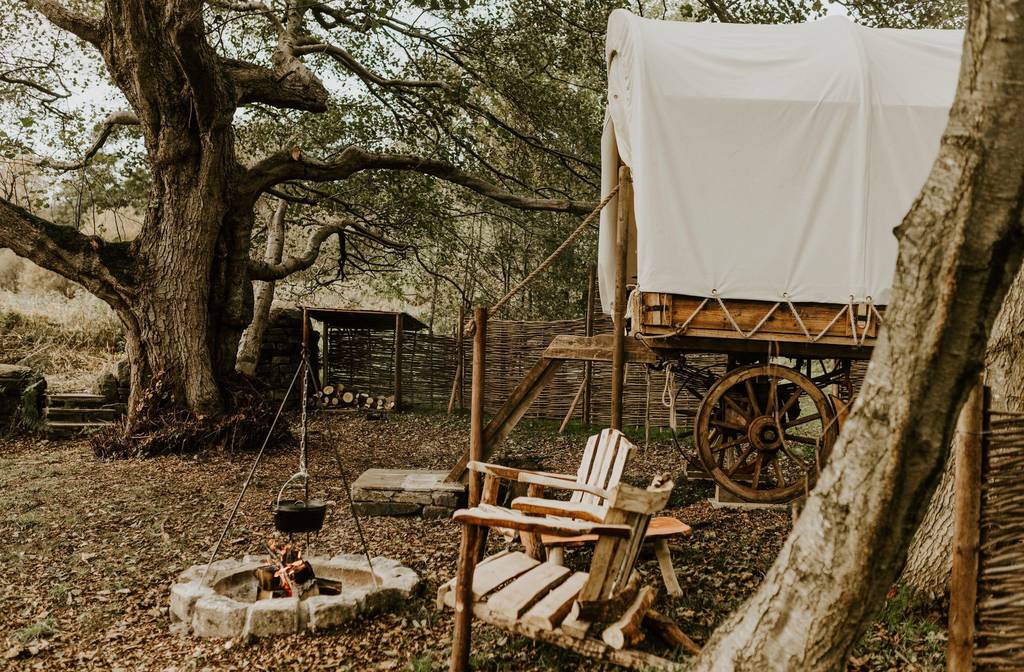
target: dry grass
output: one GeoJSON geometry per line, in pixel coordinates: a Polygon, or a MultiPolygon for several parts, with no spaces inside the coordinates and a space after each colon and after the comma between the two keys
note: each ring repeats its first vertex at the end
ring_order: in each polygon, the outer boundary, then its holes
{"type": "Polygon", "coordinates": [[[18,292],[0,288],[0,363],[30,365],[45,374],[51,391],[72,391],[86,389],[100,371],[110,370],[123,351],[123,339],[120,325],[109,307],[100,300],[81,289],[71,288],[61,291],[52,290],[34,291],[24,287],[18,292]]]}

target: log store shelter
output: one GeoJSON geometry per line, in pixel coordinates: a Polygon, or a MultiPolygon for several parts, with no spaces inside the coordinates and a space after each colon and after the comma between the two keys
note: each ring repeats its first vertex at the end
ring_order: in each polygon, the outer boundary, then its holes
{"type": "Polygon", "coordinates": [[[396,408],[401,407],[403,399],[402,381],[404,364],[403,345],[406,333],[428,330],[427,325],[405,312],[342,308],[303,307],[303,346],[309,346],[312,320],[324,325],[321,331],[323,339],[320,378],[322,383],[333,382],[355,387],[358,391],[379,394],[393,394],[396,408]],[[363,360],[360,367],[353,366],[356,359],[363,360]],[[369,372],[361,376],[356,376],[356,370],[369,372]],[[367,361],[374,366],[365,366],[367,361]]]}

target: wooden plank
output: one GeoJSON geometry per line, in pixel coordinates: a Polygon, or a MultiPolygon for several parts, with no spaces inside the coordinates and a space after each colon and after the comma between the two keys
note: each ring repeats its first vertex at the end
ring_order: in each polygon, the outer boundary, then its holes
{"type": "MultiPolygon", "coordinates": [[[[715,300],[708,301],[695,316],[694,312],[704,299],[700,297],[673,295],[670,305],[666,305],[665,294],[642,293],[642,307],[641,328],[649,323],[653,326],[671,326],[685,323],[689,319],[689,328],[697,330],[735,331],[726,313],[715,300]],[[659,315],[654,320],[648,316],[659,315]]],[[[833,322],[835,316],[847,306],[840,304],[816,303],[794,303],[804,324],[812,336],[816,336],[831,323],[827,336],[853,338],[849,315],[844,315],[833,322]]],[[[750,300],[729,299],[723,300],[730,314],[740,328],[747,332],[753,329],[775,305],[775,302],[750,300]]],[[[788,306],[783,302],[760,327],[759,332],[767,334],[796,335],[806,338],[804,331],[788,306]]],[[[873,319],[868,334],[868,339],[877,337],[877,319],[873,319]]],[[[859,336],[866,325],[866,314],[859,316],[857,327],[859,336]]]]}
{"type": "MultiPolygon", "coordinates": [[[[597,446],[590,472],[587,477],[585,482],[592,487],[602,488],[613,462],[615,449],[622,438],[621,432],[614,430],[606,430],[601,433],[601,438],[597,446]]],[[[602,498],[597,497],[587,492],[580,501],[585,504],[598,504],[602,498]]]]}
{"type": "Polygon", "coordinates": [[[540,497],[517,497],[512,502],[512,509],[534,514],[561,516],[599,523],[603,522],[608,509],[604,506],[561,500],[553,500],[540,497]]]}
{"type": "Polygon", "coordinates": [[[520,483],[535,484],[562,490],[578,490],[596,495],[605,499],[609,494],[604,490],[574,481],[563,475],[519,469],[474,461],[469,463],[469,467],[476,472],[493,475],[508,480],[513,480],[520,483]]]}
{"type": "MultiPolygon", "coordinates": [[[[544,357],[553,360],[594,361],[608,362],[612,361],[613,339],[612,334],[600,334],[591,337],[564,335],[555,336],[544,352],[544,357]]],[[[658,362],[658,357],[644,345],[628,338],[624,344],[626,361],[630,363],[646,363],[653,364],[658,362]]]]}
{"type": "Polygon", "coordinates": [[[627,538],[634,532],[630,526],[619,524],[596,523],[556,518],[527,516],[517,511],[484,505],[470,509],[458,510],[452,518],[461,523],[491,527],[500,527],[531,532],[547,533],[566,536],[590,533],[611,537],[627,538]]]}
{"type": "MultiPolygon", "coordinates": [[[[539,563],[523,553],[504,551],[487,558],[476,565],[474,573],[472,590],[474,599],[479,599],[508,581],[535,567],[539,563]]],[[[457,578],[453,578],[439,588],[435,606],[440,609],[444,605],[454,607],[454,589],[457,578]]]]}
{"type": "Polygon", "coordinates": [[[587,579],[587,574],[582,572],[575,572],[555,589],[551,591],[525,613],[522,619],[524,625],[545,630],[552,630],[558,626],[569,612],[579,593],[587,579]]]}
{"type": "Polygon", "coordinates": [[[500,621],[516,621],[531,607],[541,600],[554,588],[561,584],[572,573],[568,568],[550,563],[542,563],[516,579],[490,597],[486,603],[493,619],[500,621]]]}
{"type": "MultiPolygon", "coordinates": [[[[601,438],[606,430],[603,431],[589,437],[581,460],[580,466],[577,471],[576,480],[580,483],[585,483],[590,472],[594,458],[596,447],[601,438]]],[[[583,491],[577,491],[571,496],[570,501],[577,502],[582,501],[583,491]]]]}

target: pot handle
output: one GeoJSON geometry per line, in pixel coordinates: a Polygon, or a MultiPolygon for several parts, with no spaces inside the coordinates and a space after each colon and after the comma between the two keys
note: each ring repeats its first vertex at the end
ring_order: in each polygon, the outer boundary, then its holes
{"type": "Polygon", "coordinates": [[[308,483],[308,473],[304,471],[299,471],[294,474],[285,482],[280,490],[276,501],[275,508],[279,507],[284,490],[294,481],[299,478],[303,479],[303,484],[308,483]]]}

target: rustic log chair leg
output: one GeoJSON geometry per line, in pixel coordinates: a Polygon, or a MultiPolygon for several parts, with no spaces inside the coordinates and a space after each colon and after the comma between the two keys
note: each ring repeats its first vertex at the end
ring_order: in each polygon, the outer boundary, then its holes
{"type": "MultiPolygon", "coordinates": [[[[543,562],[545,558],[545,549],[539,533],[533,532],[520,531],[520,538],[526,553],[529,557],[543,562]]],[[[528,484],[527,496],[542,498],[544,495],[544,486],[536,484],[528,484]]]]}
{"type": "Polygon", "coordinates": [[[560,546],[557,546],[546,549],[549,562],[560,566],[564,566],[564,548],[560,546]]]}
{"type": "Polygon", "coordinates": [[[456,577],[454,619],[455,623],[453,637],[452,650],[449,672],[469,672],[469,660],[471,641],[471,627],[473,604],[472,582],[476,563],[477,541],[479,537],[477,526],[465,524],[462,530],[458,568],[456,577]]]}
{"type": "Polygon", "coordinates": [[[683,592],[680,585],[674,568],[672,564],[671,553],[667,540],[663,538],[655,539],[655,552],[666,588],[669,595],[675,597],[682,596],[683,592]]]}
{"type": "MultiPolygon", "coordinates": [[[[492,475],[488,474],[484,478],[481,493],[480,504],[496,504],[499,495],[500,479],[492,475]]],[[[475,553],[476,563],[482,561],[486,553],[489,528],[483,527],[478,527],[476,532],[477,536],[476,540],[475,553]]]]}

